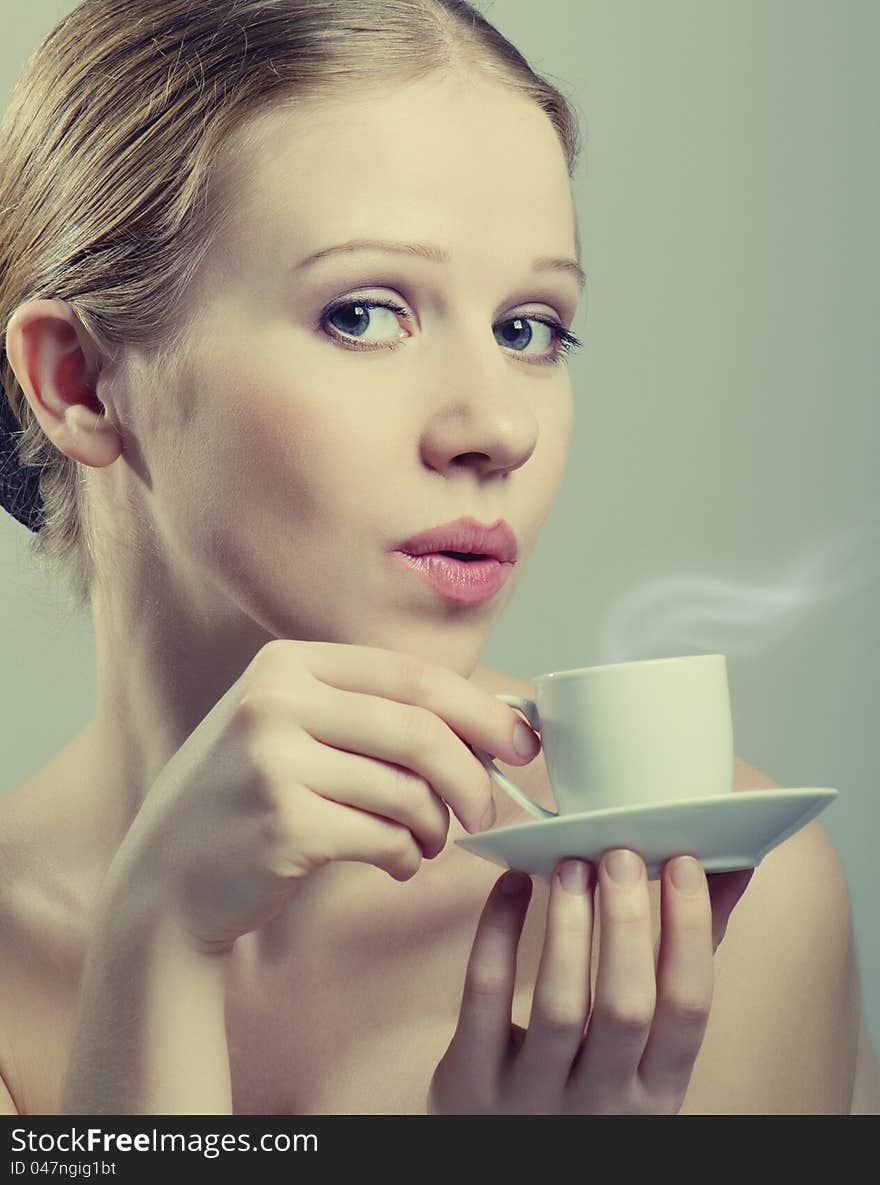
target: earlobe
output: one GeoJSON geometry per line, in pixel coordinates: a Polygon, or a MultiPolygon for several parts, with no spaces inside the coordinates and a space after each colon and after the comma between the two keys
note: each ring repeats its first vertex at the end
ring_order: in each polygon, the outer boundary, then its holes
{"type": "Polygon", "coordinates": [[[56,422],[52,433],[47,433],[55,446],[62,452],[83,464],[99,468],[111,463],[122,453],[122,441],[117,431],[107,419],[102,409],[95,411],[80,402],[68,406],[62,419],[56,422]]]}

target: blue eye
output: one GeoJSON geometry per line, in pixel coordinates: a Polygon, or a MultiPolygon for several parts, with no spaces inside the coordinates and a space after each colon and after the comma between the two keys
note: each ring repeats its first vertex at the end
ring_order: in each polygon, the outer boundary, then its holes
{"type": "MultiPolygon", "coordinates": [[[[371,310],[384,309],[410,321],[407,311],[393,302],[383,302],[364,299],[347,299],[336,302],[322,313],[319,324],[322,331],[333,330],[327,335],[354,350],[373,350],[383,348],[398,349],[402,339],[369,345],[346,336],[367,328],[371,320],[368,314],[371,310]],[[335,317],[347,323],[344,328],[330,324],[335,317]],[[345,317],[339,317],[344,311],[345,317]]],[[[525,344],[529,345],[535,333],[529,328],[530,322],[545,326],[551,331],[553,348],[549,355],[524,355],[524,360],[533,365],[557,364],[565,360],[570,351],[582,347],[582,342],[555,318],[520,315],[499,323],[496,327],[496,339],[503,345],[519,353],[524,352],[511,346],[511,337],[520,341],[525,334],[525,344]],[[507,327],[515,327],[512,334],[508,336],[507,327]]]]}
{"type": "MultiPolygon", "coordinates": [[[[524,332],[526,333],[526,346],[530,343],[534,335],[528,323],[535,323],[550,328],[554,347],[552,354],[548,357],[542,356],[537,360],[538,364],[555,364],[564,360],[572,349],[578,348],[583,344],[580,340],[564,328],[561,323],[552,317],[546,318],[530,316],[519,316],[498,324],[498,330],[503,331],[505,327],[515,326],[514,334],[518,337],[524,332]]],[[[509,340],[501,340],[497,331],[496,338],[503,345],[509,345],[509,340]]]]}

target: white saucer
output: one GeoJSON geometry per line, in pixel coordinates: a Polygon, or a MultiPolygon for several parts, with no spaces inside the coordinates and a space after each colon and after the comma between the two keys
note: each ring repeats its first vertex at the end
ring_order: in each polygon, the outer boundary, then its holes
{"type": "Polygon", "coordinates": [[[767,853],[804,826],[838,797],[838,790],[825,788],[735,791],[725,795],[658,804],[613,807],[509,826],[456,839],[455,843],[490,862],[550,880],[554,868],[562,857],[579,857],[597,865],[604,851],[624,846],[638,852],[645,861],[649,881],[660,877],[664,863],[678,854],[694,855],[708,874],[757,866],[767,853]]]}

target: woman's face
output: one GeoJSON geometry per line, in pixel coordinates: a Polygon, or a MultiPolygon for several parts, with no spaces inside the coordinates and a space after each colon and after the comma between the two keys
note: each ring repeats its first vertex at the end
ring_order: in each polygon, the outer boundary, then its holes
{"type": "Polygon", "coordinates": [[[535,105],[489,83],[434,77],[406,88],[350,93],[339,103],[273,111],[254,125],[258,137],[237,161],[234,217],[199,273],[181,366],[153,403],[132,397],[124,417],[148,477],[139,496],[186,592],[221,613],[244,614],[273,636],[359,643],[423,654],[454,668],[471,669],[515,588],[564,473],[573,409],[566,363],[548,363],[559,349],[552,330],[533,320],[511,327],[514,318],[553,317],[570,327],[580,295],[578,279],[567,270],[532,267],[537,257],[576,258],[575,216],[564,154],[548,119],[535,105]],[[504,518],[518,539],[518,560],[501,592],[479,605],[453,604],[408,572],[390,550],[408,536],[463,515],[489,525],[504,518]],[[444,262],[378,248],[335,253],[305,264],[314,253],[361,238],[434,245],[447,254],[444,262]],[[365,301],[396,304],[403,312],[363,307],[365,301]]]}

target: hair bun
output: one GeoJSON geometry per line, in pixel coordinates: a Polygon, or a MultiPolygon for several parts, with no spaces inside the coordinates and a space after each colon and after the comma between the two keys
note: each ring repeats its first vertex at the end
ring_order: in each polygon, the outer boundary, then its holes
{"type": "Polygon", "coordinates": [[[17,440],[21,430],[11,410],[3,386],[0,382],[0,505],[31,531],[38,532],[42,524],[42,504],[39,487],[40,469],[34,466],[23,466],[18,459],[17,440]]]}

